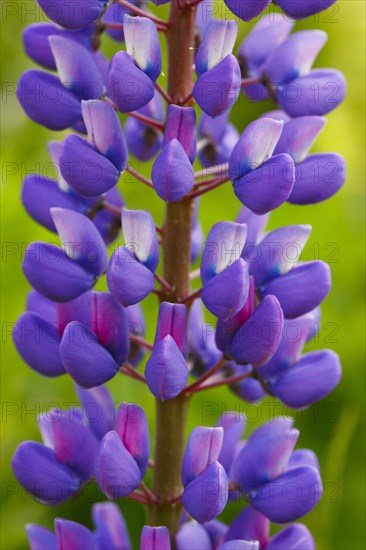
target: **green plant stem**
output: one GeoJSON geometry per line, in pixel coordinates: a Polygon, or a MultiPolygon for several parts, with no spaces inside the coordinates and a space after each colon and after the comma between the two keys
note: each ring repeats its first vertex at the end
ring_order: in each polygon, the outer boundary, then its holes
{"type": "MultiPolygon", "coordinates": [[[[153,482],[153,491],[160,504],[149,504],[148,509],[148,522],[153,525],[165,525],[169,530],[174,549],[174,536],[178,529],[182,503],[170,501],[181,494],[181,468],[184,450],[185,430],[189,399],[184,393],[174,399],[163,402],[156,399],[156,423],[155,464],[153,482]]],[[[164,290],[160,296],[162,300],[178,302],[190,293],[190,238],[193,212],[193,200],[185,198],[178,202],[167,204],[163,237],[164,269],[164,279],[171,287],[170,291],[164,290]]],[[[193,82],[195,8],[189,7],[181,9],[177,0],[172,1],[167,35],[168,57],[168,94],[174,103],[178,104],[192,92],[193,82]]]]}

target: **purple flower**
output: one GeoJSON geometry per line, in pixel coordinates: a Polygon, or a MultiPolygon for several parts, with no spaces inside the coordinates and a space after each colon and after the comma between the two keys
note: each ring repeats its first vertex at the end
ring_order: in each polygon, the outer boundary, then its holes
{"type": "Polygon", "coordinates": [[[246,264],[240,257],[244,246],[246,235],[246,225],[230,222],[219,222],[212,227],[206,241],[203,252],[200,272],[203,285],[202,296],[202,301],[213,314],[222,320],[226,320],[235,315],[245,304],[249,289],[249,278],[246,264]]]}
{"type": "MultiPolygon", "coordinates": [[[[297,2],[293,2],[292,0],[276,0],[276,4],[283,10],[286,15],[294,19],[302,19],[325,10],[333,4],[337,0],[321,0],[320,2],[310,3],[306,0],[301,0],[297,2]]],[[[253,3],[253,0],[223,0],[227,6],[236,16],[245,21],[249,21],[262,13],[272,1],[270,0],[259,0],[253,3]]]]}
{"type": "Polygon", "coordinates": [[[288,420],[279,418],[262,426],[252,434],[247,443],[236,459],[233,468],[233,475],[240,489],[253,507],[271,520],[277,523],[287,523],[298,519],[310,511],[319,500],[322,490],[322,484],[318,470],[313,466],[306,465],[294,467],[288,464],[298,436],[298,431],[293,429],[288,420]]]}
{"type": "Polygon", "coordinates": [[[346,177],[346,169],[344,157],[336,153],[326,153],[308,154],[309,150],[326,122],[324,118],[317,116],[307,116],[284,121],[283,131],[275,149],[274,154],[286,153],[291,155],[295,163],[296,172],[295,183],[287,202],[295,204],[312,204],[324,201],[334,195],[344,184],[346,177]]]}
{"type": "Polygon", "coordinates": [[[160,306],[154,348],[147,362],[145,372],[146,381],[149,388],[153,395],[162,401],[173,398],[180,394],[186,385],[188,378],[188,370],[184,354],[186,351],[186,336],[185,332],[186,318],[186,307],[182,304],[172,304],[163,302],[160,306]]]}
{"type": "Polygon", "coordinates": [[[84,1],[80,2],[75,1],[65,2],[62,0],[37,0],[38,4],[47,16],[54,22],[63,27],[74,30],[85,28],[102,15],[106,0],[90,0],[87,6],[84,1]]]}
{"type": "Polygon", "coordinates": [[[123,21],[127,52],[120,51],[113,58],[108,69],[108,94],[120,112],[129,112],[139,109],[148,103],[154,96],[154,84],[161,71],[161,53],[156,26],[147,18],[125,15],[123,21]]]}
{"type": "Polygon", "coordinates": [[[154,289],[154,274],[159,261],[159,249],[154,222],[151,216],[147,211],[132,210],[122,209],[122,227],[126,246],[119,247],[113,254],[108,265],[107,276],[108,288],[117,301],[126,307],[137,303],[144,299],[154,289]]]}
{"type": "Polygon", "coordinates": [[[71,497],[79,488],[82,483],[89,480],[95,474],[95,464],[98,448],[98,442],[90,429],[84,424],[81,412],[77,409],[70,409],[66,411],[52,409],[39,418],[39,425],[44,444],[32,441],[27,441],[20,444],[15,453],[12,460],[13,471],[20,484],[38,501],[50,504],[59,504],[71,497]]]}
{"type": "Polygon", "coordinates": [[[206,167],[214,166],[228,162],[230,158],[233,149],[239,139],[239,134],[235,126],[228,121],[228,111],[214,119],[205,113],[201,117],[199,129],[199,133],[204,145],[199,154],[200,162],[206,167]]]}
{"type": "Polygon", "coordinates": [[[234,187],[234,192],[241,202],[257,214],[264,214],[278,207],[290,196],[295,180],[295,170],[292,158],[287,154],[272,155],[281,136],[283,124],[270,118],[264,118],[251,123],[245,130],[232,152],[229,163],[229,174],[234,187]]]}
{"type": "Polygon", "coordinates": [[[140,550],[170,550],[171,547],[170,542],[170,538],[168,529],[164,526],[156,527],[144,526],[142,530],[141,535],[140,550]]]}
{"type": "Polygon", "coordinates": [[[27,247],[23,262],[23,271],[32,287],[46,297],[57,302],[64,302],[69,301],[79,296],[91,288],[106,269],[108,260],[105,244],[100,234],[93,223],[87,218],[76,211],[59,208],[51,208],[51,214],[64,248],[50,244],[39,242],[33,243],[27,247]]]}
{"type": "MultiPolygon", "coordinates": [[[[138,160],[145,161],[149,160],[155,156],[160,149],[163,141],[161,133],[154,128],[134,118],[129,117],[125,125],[125,134],[129,152],[133,154],[138,160]]],[[[157,122],[162,123],[164,118],[161,97],[156,91],[153,98],[145,105],[136,111],[136,112],[149,118],[157,122]]]]}
{"type": "Polygon", "coordinates": [[[124,170],[127,164],[128,153],[123,134],[116,114],[110,105],[102,101],[82,102],[82,112],[88,135],[88,142],[75,135],[70,135],[64,141],[60,153],[60,165],[61,173],[66,182],[71,186],[73,190],[83,196],[90,197],[99,196],[115,186],[119,178],[120,173],[124,170]]]}
{"type": "Polygon", "coordinates": [[[72,521],[56,518],[55,521],[55,534],[50,530],[36,524],[27,524],[27,533],[31,550],[40,550],[44,549],[53,550],[60,548],[66,549],[71,548],[78,550],[85,548],[92,550],[101,550],[107,548],[111,549],[128,550],[132,548],[127,528],[123,517],[117,505],[111,502],[95,503],[92,510],[93,520],[96,529],[93,533],[84,526],[72,521]]]}

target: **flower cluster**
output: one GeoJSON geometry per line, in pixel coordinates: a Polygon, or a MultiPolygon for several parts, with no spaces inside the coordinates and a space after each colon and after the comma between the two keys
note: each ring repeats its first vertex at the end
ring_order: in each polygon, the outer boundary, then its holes
{"type": "MultiPolygon", "coordinates": [[[[17,481],[41,503],[56,505],[76,496],[94,479],[109,501],[125,497],[147,506],[147,521],[141,532],[141,550],[208,550],[315,549],[313,538],[305,525],[296,522],[314,508],[323,493],[317,458],[309,449],[294,449],[299,433],[287,417],[275,417],[242,440],[246,419],[232,411],[221,416],[215,427],[197,426],[184,444],[186,408],[193,394],[226,384],[238,397],[253,403],[268,395],[295,409],[303,409],[329,395],[341,378],[340,360],[332,350],[304,352],[304,347],[319,331],[320,306],[331,289],[330,267],[322,261],[302,262],[301,255],[312,228],[301,223],[264,232],[270,213],[286,202],[295,205],[310,205],[331,198],[347,179],[344,159],[336,153],[309,153],[325,122],[324,115],[339,105],[345,96],[345,80],[336,69],[311,69],[327,35],[319,30],[291,33],[295,21],[328,8],[334,1],[276,0],[285,15],[263,16],[236,49],[238,20],[216,18],[211,0],[173,0],[168,23],[146,9],[146,1],[107,0],[36,0],[51,22],[30,25],[23,33],[25,51],[42,69],[29,69],[20,78],[17,93],[22,108],[33,121],[55,131],[72,129],[63,140],[48,143],[57,176],[28,175],[23,182],[22,202],[30,217],[60,237],[61,246],[44,242],[30,243],[25,252],[22,270],[31,287],[25,312],[18,318],[13,331],[14,344],[23,360],[40,375],[54,377],[67,374],[74,381],[81,408],[47,411],[38,421],[43,443],[27,440],[14,451],[13,468],[17,481]],[[123,402],[117,410],[105,384],[119,374],[140,382],[155,397],[157,409],[155,461],[150,455],[149,422],[142,406],[123,402]],[[200,221],[200,197],[226,183],[231,201],[242,206],[235,221],[217,221],[205,237],[200,221]],[[165,207],[166,222],[158,227],[150,212],[127,207],[117,184],[126,171],[165,207]],[[251,101],[272,100],[276,108],[251,122],[240,135],[230,118],[231,107],[244,96],[251,101]],[[145,322],[141,302],[153,293],[158,299],[154,343],[145,340],[145,322]],[[159,83],[163,62],[159,33],[167,34],[169,54],[168,75],[174,74],[166,91],[159,83]],[[230,526],[217,518],[235,500],[246,505],[230,526]],[[121,47],[109,61],[98,49],[106,32],[121,47]],[[130,164],[132,156],[140,162],[152,161],[151,180],[130,164]],[[270,536],[270,522],[290,525],[270,536]],[[93,287],[104,278],[109,291],[101,292],[93,287]],[[205,308],[215,320],[215,327],[205,323],[205,308]],[[191,289],[189,284],[200,277],[202,285],[191,289]],[[147,351],[144,375],[138,370],[147,351]]],[[[129,550],[133,546],[117,504],[107,501],[93,506],[94,532],[73,521],[55,519],[55,532],[33,524],[26,527],[31,549],[129,550]]],[[[249,21],[263,12],[271,0],[224,0],[227,7],[240,20],[249,21]]],[[[170,0],[153,0],[157,6],[170,0]]]]}

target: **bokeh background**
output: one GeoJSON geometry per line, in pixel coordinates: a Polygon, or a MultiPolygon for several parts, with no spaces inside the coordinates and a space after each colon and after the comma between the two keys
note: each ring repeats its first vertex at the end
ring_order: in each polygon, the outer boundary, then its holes
{"type": "MultiPolygon", "coordinates": [[[[340,0],[336,7],[296,25],[295,29],[322,28],[329,34],[329,40],[316,61],[316,67],[335,67],[344,72],[348,81],[348,97],[336,111],[327,116],[328,122],[314,147],[314,151],[338,151],[346,157],[348,166],[347,183],[340,193],[325,203],[309,207],[285,205],[271,215],[270,228],[295,223],[311,223],[313,231],[303,256],[307,260],[319,258],[330,262],[333,276],[333,289],[324,304],[320,336],[309,348],[330,347],[340,354],[344,372],[341,384],[328,399],[300,413],[292,413],[301,432],[299,446],[313,448],[319,457],[325,490],[321,503],[304,520],[314,534],[319,550],[353,550],[365,548],[364,513],[365,370],[364,357],[364,215],[365,137],[364,133],[365,83],[365,3],[361,0],[340,0]]],[[[26,118],[15,98],[15,86],[20,74],[33,64],[22,51],[21,32],[26,25],[39,20],[40,16],[33,0],[11,2],[4,0],[1,6],[2,38],[1,66],[2,70],[2,235],[1,365],[2,415],[1,419],[2,489],[1,505],[2,509],[1,550],[23,549],[27,547],[24,524],[35,521],[51,528],[54,516],[71,518],[91,526],[90,507],[93,501],[102,498],[95,485],[72,502],[55,508],[48,508],[35,502],[17,487],[9,462],[17,444],[26,439],[39,440],[36,414],[55,406],[67,407],[76,400],[72,382],[67,376],[55,380],[42,378],[26,366],[17,355],[10,337],[12,325],[23,309],[29,287],[22,273],[21,260],[25,247],[34,240],[48,240],[56,242],[57,238],[40,227],[27,216],[20,202],[21,181],[27,173],[42,171],[49,163],[46,148],[47,140],[64,138],[38,126],[26,118]]],[[[189,419],[189,430],[198,424],[213,424],[221,411],[240,410],[248,415],[248,433],[268,418],[269,412],[292,414],[270,400],[259,406],[249,406],[225,389],[217,389],[193,398],[189,419]],[[216,412],[204,414],[208,409],[216,412]]],[[[238,211],[239,205],[228,184],[212,193],[201,202],[201,218],[206,235],[213,222],[233,219],[238,211]]],[[[152,434],[154,430],[154,404],[149,392],[129,379],[117,378],[108,384],[116,402],[133,401],[143,404],[148,413],[152,434]]],[[[163,203],[139,183],[130,180],[120,184],[128,207],[149,208],[159,224],[163,219],[163,203]]],[[[254,105],[242,99],[233,109],[231,119],[241,131],[251,120],[272,107],[265,103],[254,105]]],[[[121,506],[129,524],[135,549],[145,517],[139,505],[122,502],[121,506]]],[[[148,339],[153,338],[157,304],[152,297],[143,303],[148,325],[148,339]]],[[[120,48],[107,37],[102,48],[110,54],[120,48]]],[[[226,511],[224,519],[230,521],[240,509],[234,506],[226,511]]],[[[240,39],[247,33],[251,25],[242,23],[239,28],[240,39]]],[[[161,7],[158,15],[166,14],[167,8],[161,7]]],[[[150,164],[138,169],[149,172],[150,164]]]]}

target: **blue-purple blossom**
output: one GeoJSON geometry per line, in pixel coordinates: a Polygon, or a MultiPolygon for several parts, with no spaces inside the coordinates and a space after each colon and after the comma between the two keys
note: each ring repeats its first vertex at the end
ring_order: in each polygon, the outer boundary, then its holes
{"type": "MultiPolygon", "coordinates": [[[[38,420],[43,442],[25,441],[15,451],[12,463],[17,481],[40,502],[58,505],[82,491],[85,484],[94,478],[109,501],[125,497],[147,507],[147,519],[140,535],[140,550],[214,550],[314,550],[315,544],[307,526],[295,522],[312,510],[323,494],[318,459],[311,449],[294,449],[300,434],[290,418],[278,417],[260,426],[245,440],[246,417],[233,411],[223,413],[214,426],[193,427],[185,445],[185,421],[189,402],[196,393],[224,385],[247,402],[257,402],[267,394],[292,408],[303,409],[329,395],[341,378],[340,358],[331,350],[306,351],[305,345],[319,332],[320,306],[331,289],[330,268],[322,261],[302,262],[301,255],[312,228],[304,222],[264,231],[271,211],[287,202],[297,205],[318,203],[332,197],[342,186],[346,177],[345,160],[336,153],[309,152],[326,121],[322,116],[341,104],[347,87],[339,70],[312,68],[328,36],[317,29],[291,33],[295,21],[329,8],[335,1],[275,1],[291,21],[279,14],[259,20],[237,49],[238,21],[216,19],[213,0],[180,4],[173,1],[169,23],[147,9],[145,0],[37,1],[51,22],[30,25],[23,33],[24,48],[29,57],[45,70],[29,69],[20,78],[16,96],[29,118],[53,131],[73,129],[61,142],[50,141],[49,150],[57,176],[29,175],[23,181],[22,200],[27,213],[36,221],[60,237],[61,247],[47,242],[30,243],[25,252],[22,269],[31,286],[26,309],[14,325],[13,342],[22,359],[38,374],[54,378],[67,372],[74,381],[81,408],[45,411],[38,420]],[[132,378],[154,397],[157,411],[155,457],[151,457],[148,419],[141,405],[125,402],[117,408],[105,384],[118,374],[132,378]],[[245,206],[235,221],[219,221],[203,232],[199,207],[206,193],[230,181],[237,199],[245,206]],[[165,220],[160,227],[148,211],[125,205],[117,185],[125,170],[165,209],[165,220]],[[252,101],[270,99],[277,108],[250,122],[240,136],[230,112],[241,92],[252,101]],[[110,60],[99,50],[106,32],[119,44],[110,60]],[[246,503],[229,525],[220,515],[233,502],[246,503]],[[142,301],[158,297],[155,328],[142,301]],[[164,65],[158,32],[167,36],[168,64],[164,65]],[[151,161],[150,177],[130,160],[132,155],[140,162],[151,161]],[[109,254],[107,247],[118,235],[121,226],[124,241],[109,254]],[[269,523],[287,524],[273,536],[269,523]],[[107,292],[91,290],[98,283],[107,285],[107,292]],[[144,375],[138,370],[146,353],[144,375]],[[206,323],[205,308],[210,312],[210,324],[206,323]],[[125,114],[122,128],[118,112],[125,114]]],[[[69,519],[55,518],[55,532],[35,524],[26,526],[31,550],[132,550],[127,527],[116,503],[106,502],[92,506],[94,530],[69,519]]],[[[249,21],[263,12],[272,1],[225,0],[225,4],[240,20],[249,21]]],[[[170,0],[153,0],[157,7],[170,0]]]]}

